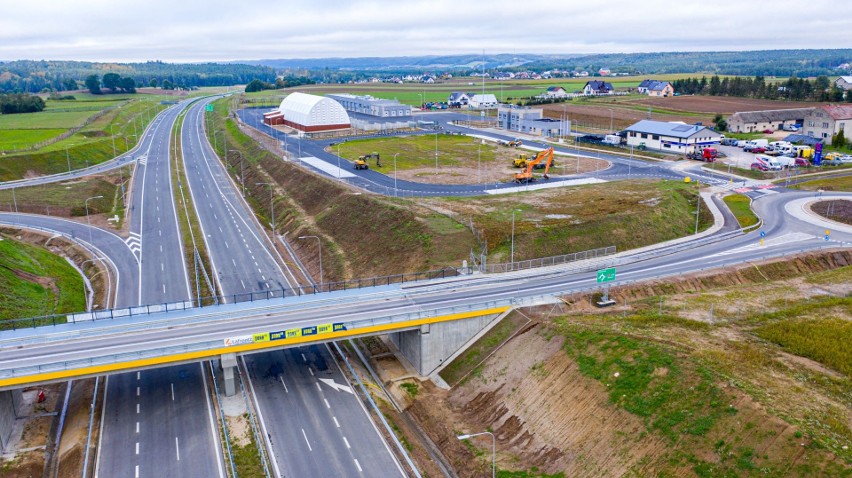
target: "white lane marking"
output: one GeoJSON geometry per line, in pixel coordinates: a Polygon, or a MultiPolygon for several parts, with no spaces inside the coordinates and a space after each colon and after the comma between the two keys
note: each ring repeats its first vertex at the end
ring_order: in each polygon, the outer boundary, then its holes
{"type": "Polygon", "coordinates": [[[357,459],[354,459],[355,464],[359,472],[361,472],[363,471],[357,459]]]}
{"type": "Polygon", "coordinates": [[[246,286],[243,280],[241,278],[240,281],[242,285],[243,289],[246,289],[246,286]]]}
{"type": "Polygon", "coordinates": [[[226,248],[230,249],[229,248],[229,246],[226,240],[225,243],[226,248]]]}
{"type": "Polygon", "coordinates": [[[176,452],[177,457],[177,461],[180,461],[180,457],[179,442],[177,435],[175,438],[176,452]]]}
{"type": "Polygon", "coordinates": [[[164,265],[165,264],[161,263],[161,271],[164,271],[164,265]]]}
{"type": "Polygon", "coordinates": [[[166,288],[164,283],[163,285],[163,291],[164,295],[166,292],[166,288]]]}
{"type": "Polygon", "coordinates": [[[140,380],[141,376],[141,372],[137,372],[137,380],[140,380]]]}
{"type": "Polygon", "coordinates": [[[305,357],[304,353],[301,353],[301,356],[304,362],[307,362],[306,355],[305,357]]]}
{"type": "Polygon", "coordinates": [[[140,412],[140,405],[138,402],[136,405],[136,413],[139,414],[140,412]]]}
{"type": "Polygon", "coordinates": [[[157,218],[159,224],[161,222],[161,218],[159,216],[157,218]]]}
{"type": "Polygon", "coordinates": [[[175,401],[175,394],[174,385],[175,384],[171,383],[171,396],[173,401],[175,401]]]}
{"type": "Polygon", "coordinates": [[[351,449],[351,447],[346,437],[344,435],[343,439],[345,444],[348,449],[351,449]]]}
{"type": "Polygon", "coordinates": [[[329,409],[331,408],[329,402],[324,397],[324,401],[327,408],[329,409]]]}
{"type": "Polygon", "coordinates": [[[311,376],[314,376],[314,373],[311,367],[308,367],[309,372],[311,376]]]}
{"type": "Polygon", "coordinates": [[[158,246],[160,247],[160,251],[162,254],[163,250],[163,246],[162,245],[158,246]]]}
{"type": "Polygon", "coordinates": [[[140,430],[140,424],[137,420],[136,425],[136,431],[134,431],[138,434],[140,430]]]}
{"type": "Polygon", "coordinates": [[[282,385],[284,388],[286,393],[289,393],[289,391],[284,381],[283,376],[279,376],[280,382],[281,380],[282,385]]]}
{"type": "Polygon", "coordinates": [[[322,390],[319,383],[317,381],[316,385],[319,391],[322,392],[322,390]]]}
{"type": "Polygon", "coordinates": [[[305,432],[304,429],[301,429],[303,436],[306,442],[310,452],[311,450],[312,452],[312,448],[309,442],[305,432]]]}
{"type": "Polygon", "coordinates": [[[223,231],[220,225],[219,227],[220,233],[223,233],[223,231]]]}
{"type": "Polygon", "coordinates": [[[236,264],[235,259],[232,258],[232,262],[235,267],[236,267],[236,264]]]}
{"type": "Polygon", "coordinates": [[[140,387],[137,386],[136,391],[136,395],[137,397],[140,396],[140,387]]]}
{"type": "Polygon", "coordinates": [[[340,425],[336,417],[337,416],[333,416],[333,420],[337,428],[340,428],[340,425]]]}
{"type": "Polygon", "coordinates": [[[139,478],[139,465],[136,465],[135,468],[135,478],[139,478]]]}
{"type": "Polygon", "coordinates": [[[262,275],[262,270],[259,268],[257,269],[259,274],[260,272],[262,275]]]}
{"type": "Polygon", "coordinates": [[[139,453],[139,442],[136,442],[135,445],[135,454],[138,455],[139,453]]]}

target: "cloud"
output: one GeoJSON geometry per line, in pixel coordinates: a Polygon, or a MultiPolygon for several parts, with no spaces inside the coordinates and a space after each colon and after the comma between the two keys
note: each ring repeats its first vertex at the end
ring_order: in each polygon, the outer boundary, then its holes
{"type": "Polygon", "coordinates": [[[835,1],[811,0],[804,15],[800,2],[777,0],[770,4],[729,0],[677,2],[658,0],[629,1],[618,0],[596,3],[563,3],[541,0],[476,2],[472,0],[392,1],[293,0],[285,2],[204,0],[122,2],[91,0],[85,3],[50,0],[39,2],[18,2],[4,6],[0,22],[0,59],[72,59],[98,61],[222,61],[239,59],[386,56],[488,52],[575,53],[779,49],[786,48],[852,48],[852,16],[832,13],[840,8],[835,1]]]}

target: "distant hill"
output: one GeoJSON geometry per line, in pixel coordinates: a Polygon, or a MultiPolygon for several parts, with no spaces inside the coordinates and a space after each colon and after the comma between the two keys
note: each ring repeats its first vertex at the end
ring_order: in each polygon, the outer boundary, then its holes
{"type": "Polygon", "coordinates": [[[802,77],[845,73],[852,62],[852,49],[823,49],[819,50],[778,50],[723,52],[674,52],[584,55],[580,54],[544,55],[533,54],[459,55],[391,57],[279,59],[245,60],[238,63],[267,66],[278,69],[305,70],[316,71],[326,69],[359,72],[408,72],[445,71],[474,72],[480,69],[484,60],[486,69],[543,71],[555,69],[566,70],[584,70],[592,73],[606,67],[615,73],[644,74],[685,73],[702,73],[728,75],[795,76],[802,77]],[[837,69],[846,63],[846,69],[837,69]]]}

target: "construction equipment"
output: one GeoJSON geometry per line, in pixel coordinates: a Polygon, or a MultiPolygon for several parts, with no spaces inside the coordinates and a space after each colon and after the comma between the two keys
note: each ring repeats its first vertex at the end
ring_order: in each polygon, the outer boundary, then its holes
{"type": "Polygon", "coordinates": [[[380,160],[380,156],[378,152],[373,152],[373,153],[360,156],[354,163],[354,167],[356,170],[361,169],[369,169],[368,161],[373,158],[376,158],[376,167],[382,167],[380,160]]]}
{"type": "Polygon", "coordinates": [[[499,145],[511,147],[518,147],[522,145],[523,144],[521,140],[516,138],[515,140],[507,141],[498,139],[497,141],[499,145]]]}
{"type": "Polygon", "coordinates": [[[553,164],[554,154],[554,148],[550,146],[550,148],[540,151],[532,161],[528,161],[524,171],[520,173],[515,173],[513,181],[516,183],[527,183],[535,181],[537,179],[531,171],[544,161],[544,167],[545,171],[543,175],[544,180],[549,179],[548,173],[550,168],[553,164]]]}
{"type": "MultiPolygon", "coordinates": [[[[525,153],[520,153],[517,158],[513,159],[513,166],[517,168],[526,168],[530,161],[528,157],[525,153]]],[[[538,163],[533,166],[534,169],[544,169],[547,165],[544,163],[538,163]]],[[[551,162],[551,166],[556,166],[555,159],[551,162]]]]}

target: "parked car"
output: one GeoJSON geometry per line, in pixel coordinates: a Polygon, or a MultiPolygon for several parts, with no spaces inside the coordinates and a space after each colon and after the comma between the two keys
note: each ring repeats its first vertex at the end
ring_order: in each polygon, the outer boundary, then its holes
{"type": "Polygon", "coordinates": [[[770,169],[765,165],[759,162],[755,162],[751,164],[751,169],[754,170],[758,170],[764,172],[768,171],[770,169]]]}
{"type": "Polygon", "coordinates": [[[797,125],[784,125],[782,129],[786,131],[789,131],[794,132],[799,130],[799,126],[797,125]]]}
{"type": "Polygon", "coordinates": [[[744,147],[744,151],[758,154],[763,153],[767,151],[766,147],[762,146],[756,146],[750,145],[744,147]]]}
{"type": "Polygon", "coordinates": [[[794,166],[797,167],[809,167],[812,165],[811,164],[807,159],[803,158],[795,158],[795,161],[794,166]]]}
{"type": "Polygon", "coordinates": [[[835,160],[843,164],[852,164],[852,155],[844,155],[835,160]]]}
{"type": "Polygon", "coordinates": [[[744,148],[748,141],[744,140],[738,140],[735,145],[736,146],[740,148],[744,148]]]}
{"type": "Polygon", "coordinates": [[[770,134],[774,133],[774,130],[770,129],[767,129],[763,130],[763,133],[766,134],[770,134]]]}
{"type": "Polygon", "coordinates": [[[770,156],[779,156],[783,153],[780,149],[776,149],[772,147],[766,148],[763,153],[770,156]]]}

